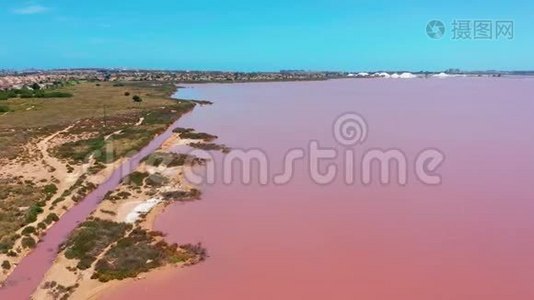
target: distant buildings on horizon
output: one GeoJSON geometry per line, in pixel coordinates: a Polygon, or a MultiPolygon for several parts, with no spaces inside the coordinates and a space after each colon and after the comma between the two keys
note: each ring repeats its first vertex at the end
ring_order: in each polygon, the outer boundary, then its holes
{"type": "Polygon", "coordinates": [[[482,71],[463,71],[459,69],[449,69],[442,72],[436,72],[420,71],[416,72],[404,71],[394,71],[388,70],[369,72],[308,71],[304,70],[283,70],[276,72],[239,72],[217,71],[181,71],[159,70],[139,70],[95,68],[75,68],[71,69],[58,69],[46,70],[30,69],[21,71],[11,70],[0,70],[0,89],[8,89],[28,87],[36,83],[45,87],[55,83],[73,80],[118,81],[155,81],[185,83],[216,82],[248,82],[271,81],[290,81],[323,80],[341,78],[382,78],[403,79],[436,77],[440,78],[464,76],[488,76],[495,77],[519,75],[524,76],[534,76],[534,71],[496,71],[492,70],[482,71]]]}

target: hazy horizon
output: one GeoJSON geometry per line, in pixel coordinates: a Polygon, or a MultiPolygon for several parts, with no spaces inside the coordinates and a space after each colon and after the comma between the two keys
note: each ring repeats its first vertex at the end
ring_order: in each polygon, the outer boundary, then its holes
{"type": "Polygon", "coordinates": [[[532,69],[472,69],[452,68],[428,70],[402,69],[367,69],[363,70],[343,69],[291,69],[269,70],[252,70],[222,69],[189,69],[167,68],[154,68],[132,67],[112,67],[100,66],[77,67],[40,68],[35,67],[23,68],[0,68],[0,71],[13,71],[20,72],[43,71],[77,70],[102,70],[125,71],[142,71],[155,72],[159,71],[164,72],[219,72],[254,73],[267,73],[290,72],[307,72],[311,73],[330,72],[342,72],[349,73],[366,72],[370,73],[385,72],[405,72],[420,73],[427,72],[431,73],[446,72],[452,70],[457,70],[462,73],[473,73],[496,72],[534,72],[534,68],[532,69]]]}

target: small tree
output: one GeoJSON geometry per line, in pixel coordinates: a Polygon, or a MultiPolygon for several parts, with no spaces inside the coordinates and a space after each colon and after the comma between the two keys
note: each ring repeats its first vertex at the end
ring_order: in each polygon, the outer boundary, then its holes
{"type": "Polygon", "coordinates": [[[33,233],[35,233],[35,227],[31,226],[29,226],[25,227],[22,231],[22,234],[25,235],[29,235],[33,233]]]}
{"type": "Polygon", "coordinates": [[[33,83],[31,87],[32,87],[33,90],[40,90],[41,88],[39,84],[37,83],[33,83]]]}
{"type": "Polygon", "coordinates": [[[132,98],[134,102],[141,103],[143,101],[141,97],[137,95],[134,95],[132,98]]]}
{"type": "Polygon", "coordinates": [[[9,261],[5,260],[4,260],[1,266],[2,266],[3,269],[7,270],[11,269],[11,265],[9,261]]]}
{"type": "Polygon", "coordinates": [[[31,237],[27,236],[21,240],[21,244],[23,248],[34,248],[36,244],[35,240],[31,237]]]}

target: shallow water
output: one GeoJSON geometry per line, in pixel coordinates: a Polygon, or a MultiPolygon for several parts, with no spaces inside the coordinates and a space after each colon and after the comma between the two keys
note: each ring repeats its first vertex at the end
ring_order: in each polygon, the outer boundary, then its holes
{"type": "Polygon", "coordinates": [[[357,112],[366,118],[369,129],[367,140],[355,148],[360,153],[371,148],[398,148],[405,152],[411,162],[421,150],[430,147],[437,148],[447,156],[438,170],[443,182],[438,186],[424,185],[409,174],[407,186],[394,183],[384,186],[375,181],[369,187],[358,184],[346,186],[341,177],[329,185],[315,185],[308,175],[308,163],[297,162],[295,175],[290,183],[283,186],[233,183],[205,186],[203,200],[192,203],[172,205],[157,221],[156,228],[167,233],[169,239],[180,243],[201,241],[208,249],[210,258],[198,266],[150,275],[146,280],[129,283],[107,294],[103,299],[189,299],[466,299],[532,299],[534,295],[534,200],[534,141],[532,116],[534,112],[534,79],[458,78],[454,79],[374,80],[337,80],[322,82],[269,83],[195,86],[202,98],[215,101],[215,105],[199,108],[180,125],[218,134],[221,142],[236,148],[259,148],[267,153],[273,170],[282,170],[283,155],[288,149],[307,146],[310,139],[318,140],[323,147],[343,148],[332,138],[332,123],[337,116],[348,111],[357,112]]]}

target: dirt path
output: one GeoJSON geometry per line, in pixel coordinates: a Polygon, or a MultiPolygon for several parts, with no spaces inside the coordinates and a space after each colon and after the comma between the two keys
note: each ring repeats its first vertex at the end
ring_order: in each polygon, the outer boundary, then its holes
{"type": "Polygon", "coordinates": [[[66,180],[61,180],[61,177],[70,174],[65,164],[58,159],[51,156],[48,151],[49,147],[50,141],[56,137],[60,134],[68,132],[72,128],[77,124],[75,123],[62,130],[55,133],[46,137],[37,143],[37,147],[41,153],[43,160],[46,164],[54,169],[53,173],[55,177],[59,179],[58,188],[58,195],[60,195],[69,187],[75,182],[80,175],[78,174],[69,175],[64,178],[66,180]]]}

